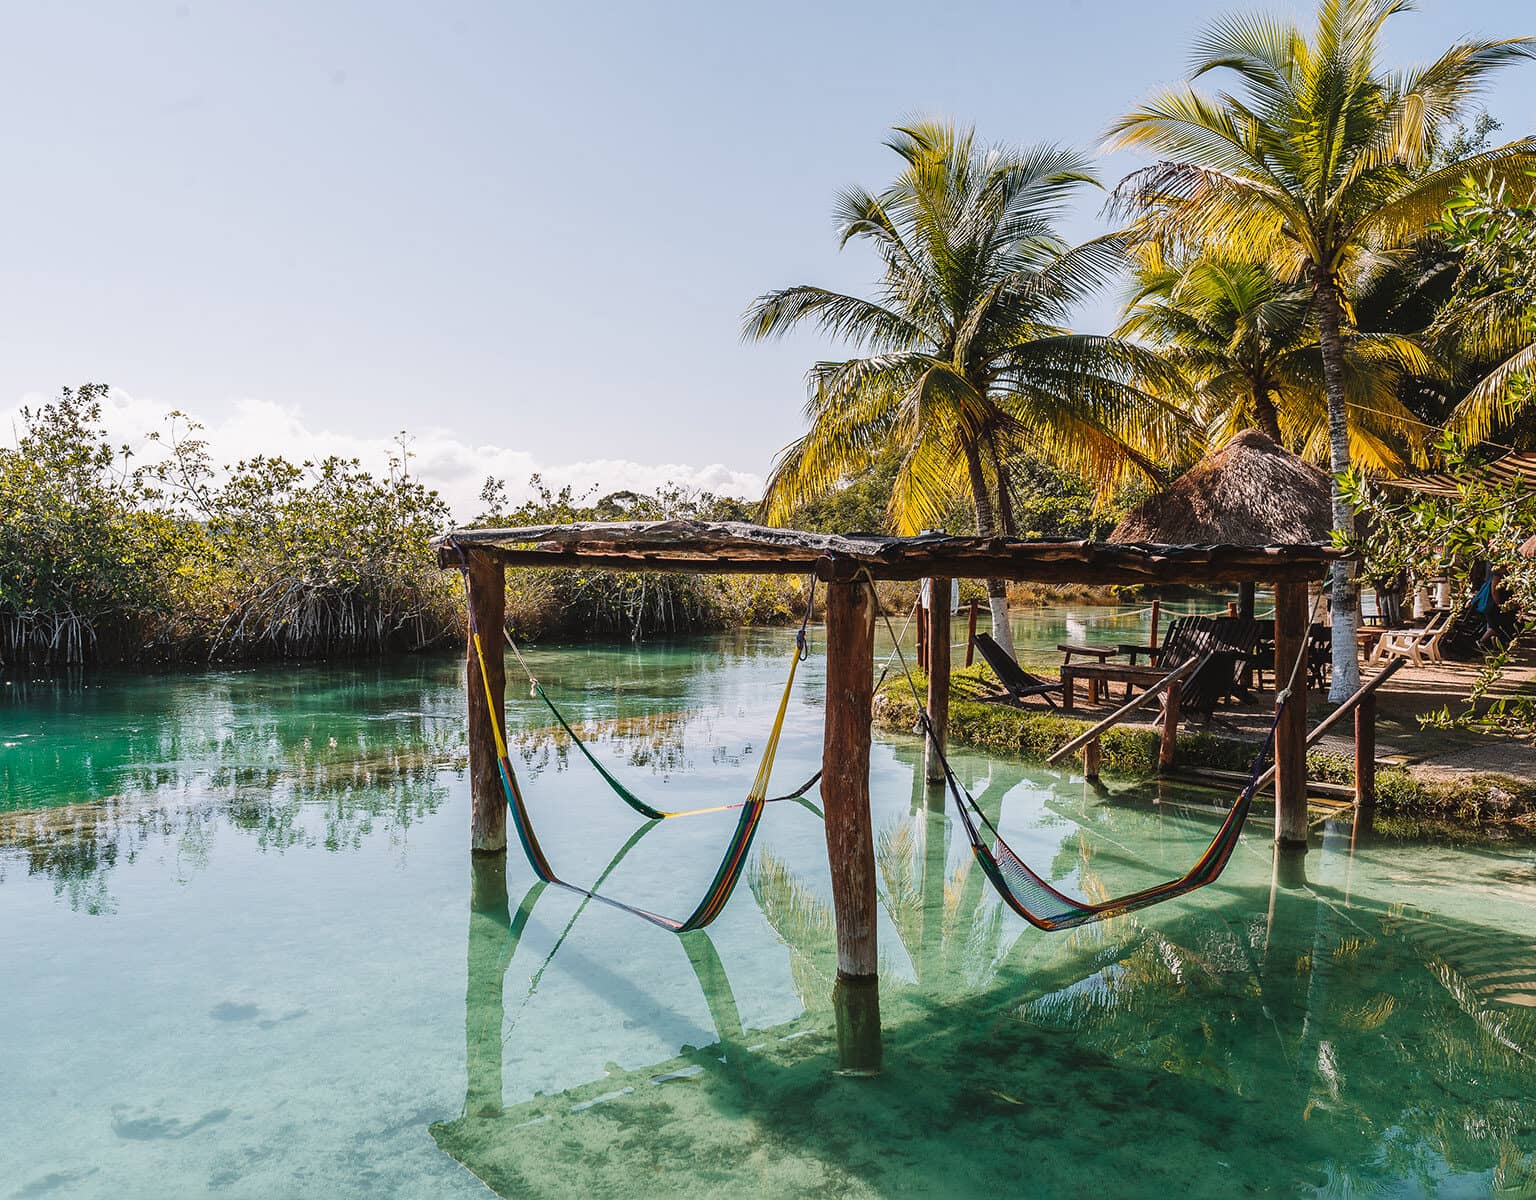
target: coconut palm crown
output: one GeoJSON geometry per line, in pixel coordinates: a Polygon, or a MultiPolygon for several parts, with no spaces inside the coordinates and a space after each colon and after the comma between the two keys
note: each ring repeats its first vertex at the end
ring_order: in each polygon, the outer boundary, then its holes
{"type": "MultiPolygon", "coordinates": [[[[1459,41],[1428,65],[1389,72],[1379,63],[1380,35],[1387,20],[1413,7],[1409,0],[1320,0],[1311,31],[1271,15],[1231,16],[1212,25],[1195,46],[1190,79],[1223,70],[1236,80],[1237,93],[1204,94],[1188,84],[1164,91],[1113,124],[1109,145],[1152,152],[1165,160],[1131,175],[1116,192],[1121,203],[1139,215],[1145,235],[1201,252],[1248,253],[1269,262],[1282,279],[1304,282],[1311,292],[1328,401],[1330,463],[1337,478],[1350,466],[1344,341],[1349,336],[1351,287],[1362,271],[1413,241],[1436,220],[1464,176],[1512,177],[1536,161],[1536,138],[1524,138],[1444,164],[1435,157],[1448,124],[1465,114],[1494,70],[1533,54],[1532,38],[1459,41]]],[[[1341,699],[1358,685],[1354,564],[1342,562],[1333,571],[1334,635],[1332,698],[1341,699]]],[[[1334,490],[1334,528],[1345,535],[1353,530],[1353,512],[1338,482],[1334,490]]]]}
{"type": "MultiPolygon", "coordinates": [[[[905,163],[899,178],[878,195],[854,188],[839,196],[835,214],[843,246],[855,240],[874,248],[884,273],[874,300],[803,284],[763,294],[748,309],[743,334],[754,340],[781,335],[805,322],[858,346],[863,356],[815,364],[808,374],[807,433],[784,450],[772,471],[764,503],[766,519],[775,522],[867,466],[894,444],[902,454],[888,510],[894,528],[908,533],[939,525],[961,488],[968,490],[980,534],[1014,534],[1008,453],[1026,446],[1081,470],[1106,490],[1133,469],[1153,473],[1189,427],[1186,418],[1164,397],[1178,391],[1178,377],[1153,352],[1113,337],[1072,333],[1065,323],[1072,306],[1103,283],[1121,262],[1123,243],[1112,236],[1071,248],[1055,233],[1054,223],[1074,194],[1094,180],[1086,157],[1052,145],[1023,149],[979,146],[971,130],[928,121],[896,129],[887,144],[905,163]]],[[[996,631],[1008,643],[1003,584],[989,583],[996,631]]]]}
{"type": "MultiPolygon", "coordinates": [[[[1204,426],[1207,445],[1222,446],[1243,429],[1255,427],[1276,443],[1311,459],[1328,459],[1327,410],[1316,324],[1311,319],[1311,298],[1307,288],[1282,282],[1267,264],[1241,259],[1201,257],[1185,262],[1168,262],[1155,244],[1137,248],[1136,290],[1117,333],[1155,345],[1192,385],[1192,411],[1204,426]]],[[[1395,471],[1422,448],[1421,423],[1400,401],[1396,392],[1404,373],[1425,374],[1433,367],[1414,340],[1393,333],[1356,334],[1348,343],[1345,362],[1351,457],[1366,468],[1395,471]]]]}

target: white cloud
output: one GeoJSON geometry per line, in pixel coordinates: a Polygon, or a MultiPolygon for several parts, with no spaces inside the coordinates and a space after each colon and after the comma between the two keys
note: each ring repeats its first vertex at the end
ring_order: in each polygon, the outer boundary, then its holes
{"type": "MultiPolygon", "coordinates": [[[[623,489],[645,492],[669,482],[740,498],[754,499],[762,493],[762,477],[717,463],[700,467],[678,463],[649,464],[611,458],[565,463],[546,462],[525,451],[463,441],[453,430],[435,428],[411,433],[412,473],[442,494],[457,519],[467,519],[479,509],[479,491],[487,475],[504,479],[514,502],[529,495],[527,480],[536,471],[555,491],[568,484],[579,494],[596,485],[600,494],[623,489]]],[[[237,401],[232,412],[222,420],[205,422],[207,428],[198,435],[208,440],[212,460],[221,465],[259,454],[283,455],[296,461],[334,455],[358,459],[371,469],[383,470],[397,447],[391,436],[365,437],[310,427],[299,409],[250,398],[237,401]]],[[[166,430],[171,406],[113,389],[102,416],[112,442],[129,445],[146,458],[157,452],[147,435],[166,430]]],[[[42,403],[47,397],[30,394],[14,407],[0,413],[0,431],[18,427],[20,407],[42,403]]]]}

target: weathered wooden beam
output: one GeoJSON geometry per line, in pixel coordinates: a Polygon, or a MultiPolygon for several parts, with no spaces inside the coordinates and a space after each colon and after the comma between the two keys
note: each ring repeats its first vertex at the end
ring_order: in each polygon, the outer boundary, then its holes
{"type": "Polygon", "coordinates": [[[1100,778],[1101,764],[1101,741],[1099,737],[1094,737],[1082,746],[1084,780],[1095,781],[1100,778]]]}
{"type": "Polygon", "coordinates": [[[1145,691],[1131,698],[1120,707],[1096,723],[1090,728],[1050,754],[1045,761],[1049,764],[1057,763],[1126,717],[1135,710],[1148,704],[1173,683],[1181,681],[1200,667],[1210,656],[1206,655],[1195,659],[1190,659],[1166,675],[1152,683],[1145,691]]]}
{"type": "MultiPolygon", "coordinates": [[[[927,633],[928,674],[927,679],[927,709],[932,730],[940,751],[946,751],[950,692],[951,656],[951,580],[943,577],[933,577],[930,582],[927,633]]],[[[926,778],[930,784],[942,784],[944,780],[943,765],[932,744],[925,744],[926,778]]]]}
{"type": "MultiPolygon", "coordinates": [[[[865,568],[877,580],[916,581],[942,571],[954,578],[1003,578],[1015,581],[1057,583],[1227,585],[1239,574],[1262,571],[1266,580],[1309,580],[1321,568],[1310,560],[1293,564],[1278,559],[1264,563],[1243,562],[1234,564],[1188,559],[1138,561],[1133,559],[1093,558],[1060,561],[1026,556],[965,557],[948,555],[924,561],[867,562],[855,559],[846,560],[853,569],[865,568]]],[[[821,579],[831,581],[834,560],[689,556],[489,549],[485,552],[509,567],[554,568],[632,572],[711,574],[800,574],[814,571],[821,579]]],[[[439,565],[457,567],[457,559],[450,550],[439,551],[439,565]]]]}
{"type": "Polygon", "coordinates": [[[837,940],[837,981],[833,995],[841,1070],[853,1074],[877,1074],[882,1063],[878,979],[876,874],[869,795],[875,613],[872,591],[862,580],[829,584],[826,606],[826,671],[825,730],[821,787],[837,940]]]}
{"type": "Polygon", "coordinates": [[[1160,773],[1174,769],[1177,761],[1177,735],[1182,703],[1182,680],[1174,680],[1169,685],[1164,699],[1160,733],[1158,767],[1160,773]]]}
{"type": "Polygon", "coordinates": [[[969,667],[973,665],[979,604],[979,599],[973,596],[970,601],[969,608],[965,661],[964,666],[969,667]]]}
{"type": "Polygon", "coordinates": [[[1341,553],[1327,546],[1166,546],[1093,542],[1066,539],[1034,540],[926,535],[913,538],[822,534],[729,522],[664,522],[595,523],[454,532],[439,541],[439,564],[456,567],[462,550],[474,549],[512,565],[640,571],[789,573],[814,569],[823,580],[839,577],[839,560],[868,571],[874,578],[910,580],[941,575],[953,578],[995,577],[1046,582],[1165,583],[1229,583],[1237,580],[1311,578],[1341,553]]]}
{"type": "MultiPolygon", "coordinates": [[[[1290,699],[1282,711],[1276,728],[1274,750],[1277,812],[1276,841],[1282,846],[1304,849],[1307,843],[1306,727],[1308,701],[1307,682],[1308,668],[1304,661],[1296,675],[1290,699]]],[[[1275,588],[1276,620],[1276,640],[1275,659],[1277,698],[1283,693],[1298,657],[1307,655],[1308,631],[1308,596],[1306,583],[1282,583],[1275,588]]]]}
{"type": "Polygon", "coordinates": [[[486,678],[499,727],[505,731],[505,675],[501,640],[505,617],[505,574],[501,563],[477,551],[467,555],[470,604],[473,610],[474,626],[480,631],[486,670],[484,679],[472,636],[466,636],[466,683],[469,765],[471,792],[471,847],[476,852],[505,852],[507,805],[500,779],[494,730],[486,698],[486,678]]]}

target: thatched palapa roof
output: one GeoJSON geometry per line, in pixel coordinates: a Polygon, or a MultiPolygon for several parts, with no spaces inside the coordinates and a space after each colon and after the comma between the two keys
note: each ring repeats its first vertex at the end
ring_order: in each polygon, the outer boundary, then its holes
{"type": "Polygon", "coordinates": [[[1253,546],[1328,543],[1332,521],[1329,475],[1275,443],[1257,430],[1246,430],[1233,437],[1222,449],[1204,458],[1165,489],[1134,508],[1110,534],[1110,542],[1253,546]]]}

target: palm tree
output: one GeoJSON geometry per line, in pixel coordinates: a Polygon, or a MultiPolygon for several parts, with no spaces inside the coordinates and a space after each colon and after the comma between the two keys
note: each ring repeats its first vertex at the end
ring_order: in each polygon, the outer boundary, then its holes
{"type": "Polygon", "coordinates": [[[1536,188],[1528,179],[1510,195],[1475,188],[1457,198],[1443,227],[1459,250],[1458,276],[1450,298],[1437,315],[1430,331],[1474,377],[1445,424],[1466,443],[1476,443],[1497,434],[1528,446],[1534,425],[1530,381],[1536,365],[1536,188]]]}
{"type": "MultiPolygon", "coordinates": [[[[781,335],[804,322],[857,344],[865,356],[816,364],[809,372],[808,433],[785,449],[775,464],[764,503],[767,520],[776,521],[871,465],[893,445],[901,451],[888,516],[901,533],[938,526],[962,490],[968,490],[979,534],[1014,534],[1008,455],[1025,445],[1085,472],[1105,491],[1132,468],[1152,473],[1188,425],[1180,411],[1149,389],[1149,380],[1164,396],[1178,387],[1177,378],[1155,354],[1118,338],[1072,333],[1064,324],[1070,308],[1118,267],[1124,247],[1111,236],[1070,249],[1054,232],[1053,223],[1076,191],[1094,180],[1085,157],[1050,145],[1027,149],[979,147],[972,132],[935,122],[896,129],[888,144],[906,164],[897,180],[878,195],[854,188],[840,195],[835,215],[844,245],[856,239],[874,248],[884,269],[876,300],[801,285],[763,294],[748,309],[743,334],[755,340],[781,335]]],[[[988,581],[995,634],[1011,650],[1004,583],[988,581]]]]}
{"type": "MultiPolygon", "coordinates": [[[[1119,188],[1119,201],[1140,215],[1146,236],[1207,252],[1246,253],[1270,263],[1282,279],[1306,283],[1317,323],[1326,393],[1336,529],[1346,535],[1353,531],[1353,513],[1338,479],[1350,467],[1345,344],[1349,336],[1351,287],[1364,269],[1409,243],[1434,221],[1467,173],[1508,178],[1536,161],[1536,138],[1525,138],[1448,163],[1434,160],[1447,124],[1465,112],[1493,70],[1533,54],[1531,38],[1459,41],[1428,66],[1389,73],[1378,63],[1380,32],[1388,18],[1411,7],[1410,0],[1321,0],[1310,36],[1291,22],[1268,16],[1231,16],[1213,25],[1195,46],[1191,80],[1221,68],[1235,74],[1241,94],[1204,95],[1187,85],[1164,91],[1114,124],[1108,138],[1114,147],[1151,150],[1166,160],[1132,174],[1119,188]]],[[[1332,699],[1341,700],[1358,685],[1354,564],[1340,562],[1333,571],[1334,630],[1332,699]]]]}
{"type": "MultiPolygon", "coordinates": [[[[1309,457],[1327,458],[1327,410],[1320,352],[1307,289],[1280,281],[1268,265],[1250,260],[1203,257],[1170,264],[1155,244],[1138,248],[1135,293],[1117,334],[1150,342],[1183,374],[1193,390],[1193,411],[1204,422],[1207,442],[1220,446],[1242,429],[1257,428],[1277,443],[1309,457]]],[[[1427,357],[1411,339],[1396,334],[1356,334],[1347,345],[1346,370],[1351,459],[1373,469],[1397,470],[1403,466],[1403,451],[1421,446],[1420,423],[1397,397],[1403,373],[1423,374],[1431,370],[1427,357]]]]}

